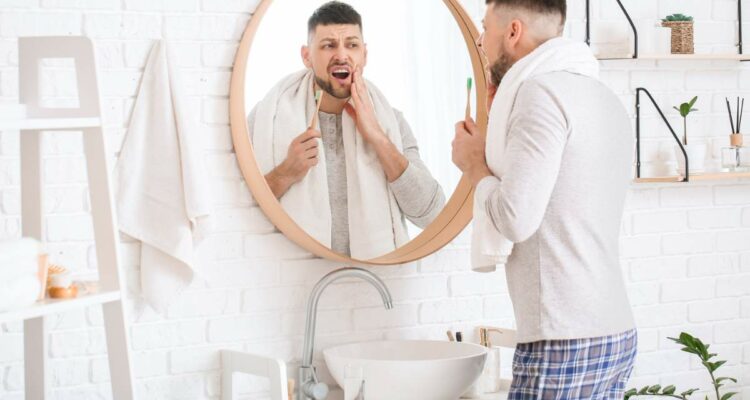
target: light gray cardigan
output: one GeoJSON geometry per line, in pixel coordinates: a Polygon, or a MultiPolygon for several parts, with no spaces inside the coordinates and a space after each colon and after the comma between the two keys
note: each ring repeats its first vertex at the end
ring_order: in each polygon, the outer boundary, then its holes
{"type": "Polygon", "coordinates": [[[629,118],[619,99],[598,80],[568,72],[554,72],[535,77],[522,84],[509,120],[504,178],[487,177],[480,182],[475,193],[478,201],[483,202],[494,225],[501,233],[516,244],[506,266],[507,279],[516,317],[519,343],[546,340],[600,337],[623,332],[634,327],[632,311],[627,297],[619,259],[619,235],[626,194],[630,183],[634,141],[629,118]]]}

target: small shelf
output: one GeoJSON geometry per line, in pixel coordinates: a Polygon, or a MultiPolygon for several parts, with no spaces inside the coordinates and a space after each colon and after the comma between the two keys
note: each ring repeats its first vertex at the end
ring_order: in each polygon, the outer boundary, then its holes
{"type": "Polygon", "coordinates": [[[730,54],[653,54],[639,55],[636,59],[631,55],[597,55],[597,59],[604,61],[609,60],[658,60],[669,61],[750,61],[750,55],[744,54],[730,54]]]}
{"type": "Polygon", "coordinates": [[[23,119],[0,119],[0,131],[13,130],[53,130],[76,129],[98,127],[102,126],[100,118],[25,118],[23,119]]]}
{"type": "Polygon", "coordinates": [[[121,295],[120,291],[107,291],[105,292],[87,294],[71,299],[46,299],[38,301],[30,306],[8,311],[0,312],[0,323],[18,320],[25,320],[51,314],[63,312],[93,305],[97,305],[117,301],[121,299],[121,295]]]}
{"type": "MultiPolygon", "coordinates": [[[[737,179],[750,178],[750,172],[714,172],[710,173],[696,173],[690,175],[690,181],[713,181],[737,179]]],[[[663,177],[656,177],[638,178],[634,179],[634,183],[661,183],[682,182],[684,178],[683,176],[665,176],[663,177]]]]}

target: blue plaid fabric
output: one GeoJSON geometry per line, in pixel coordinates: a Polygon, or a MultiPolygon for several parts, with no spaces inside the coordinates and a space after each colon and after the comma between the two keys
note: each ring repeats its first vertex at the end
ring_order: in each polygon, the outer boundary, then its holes
{"type": "Polygon", "coordinates": [[[634,329],[620,334],[604,337],[584,339],[542,341],[517,345],[513,363],[513,377],[508,400],[607,400],[622,399],[635,360],[637,343],[637,334],[634,329]]]}

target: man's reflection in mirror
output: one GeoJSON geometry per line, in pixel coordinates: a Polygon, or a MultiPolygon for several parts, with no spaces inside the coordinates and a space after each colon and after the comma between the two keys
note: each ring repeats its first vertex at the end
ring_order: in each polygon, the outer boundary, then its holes
{"type": "MultiPolygon", "coordinates": [[[[307,44],[301,47],[301,56],[305,69],[284,78],[253,108],[248,117],[249,130],[258,162],[272,191],[295,222],[320,242],[343,254],[365,259],[380,256],[394,250],[409,240],[405,223],[406,219],[424,229],[439,213],[445,204],[445,196],[442,189],[420,158],[417,141],[401,112],[392,107],[382,93],[362,76],[367,63],[367,49],[363,37],[361,15],[348,4],[333,1],[320,6],[309,19],[307,44]],[[319,111],[316,118],[316,92],[320,95],[319,111]]],[[[274,63],[272,59],[255,62],[274,63]]]]}

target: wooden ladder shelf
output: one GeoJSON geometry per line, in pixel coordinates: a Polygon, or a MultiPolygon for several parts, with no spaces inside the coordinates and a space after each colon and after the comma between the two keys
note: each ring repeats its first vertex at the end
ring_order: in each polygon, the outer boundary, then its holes
{"type": "Polygon", "coordinates": [[[21,168],[22,230],[24,236],[44,242],[43,191],[41,145],[43,131],[62,134],[66,131],[82,131],[87,170],[92,217],[95,239],[100,291],[68,300],[42,300],[28,307],[0,313],[0,323],[17,320],[24,320],[25,399],[49,399],[50,384],[46,356],[48,352],[46,336],[45,316],[93,305],[102,305],[113,397],[117,400],[134,399],[134,393],[129,348],[129,339],[123,302],[123,275],[119,265],[118,233],[101,119],[101,109],[92,41],[84,37],[31,37],[19,39],[19,64],[20,102],[27,107],[28,118],[12,120],[0,120],[0,131],[20,131],[21,168]],[[75,62],[79,104],[77,108],[43,108],[39,96],[41,59],[72,58],[75,62]]]}

